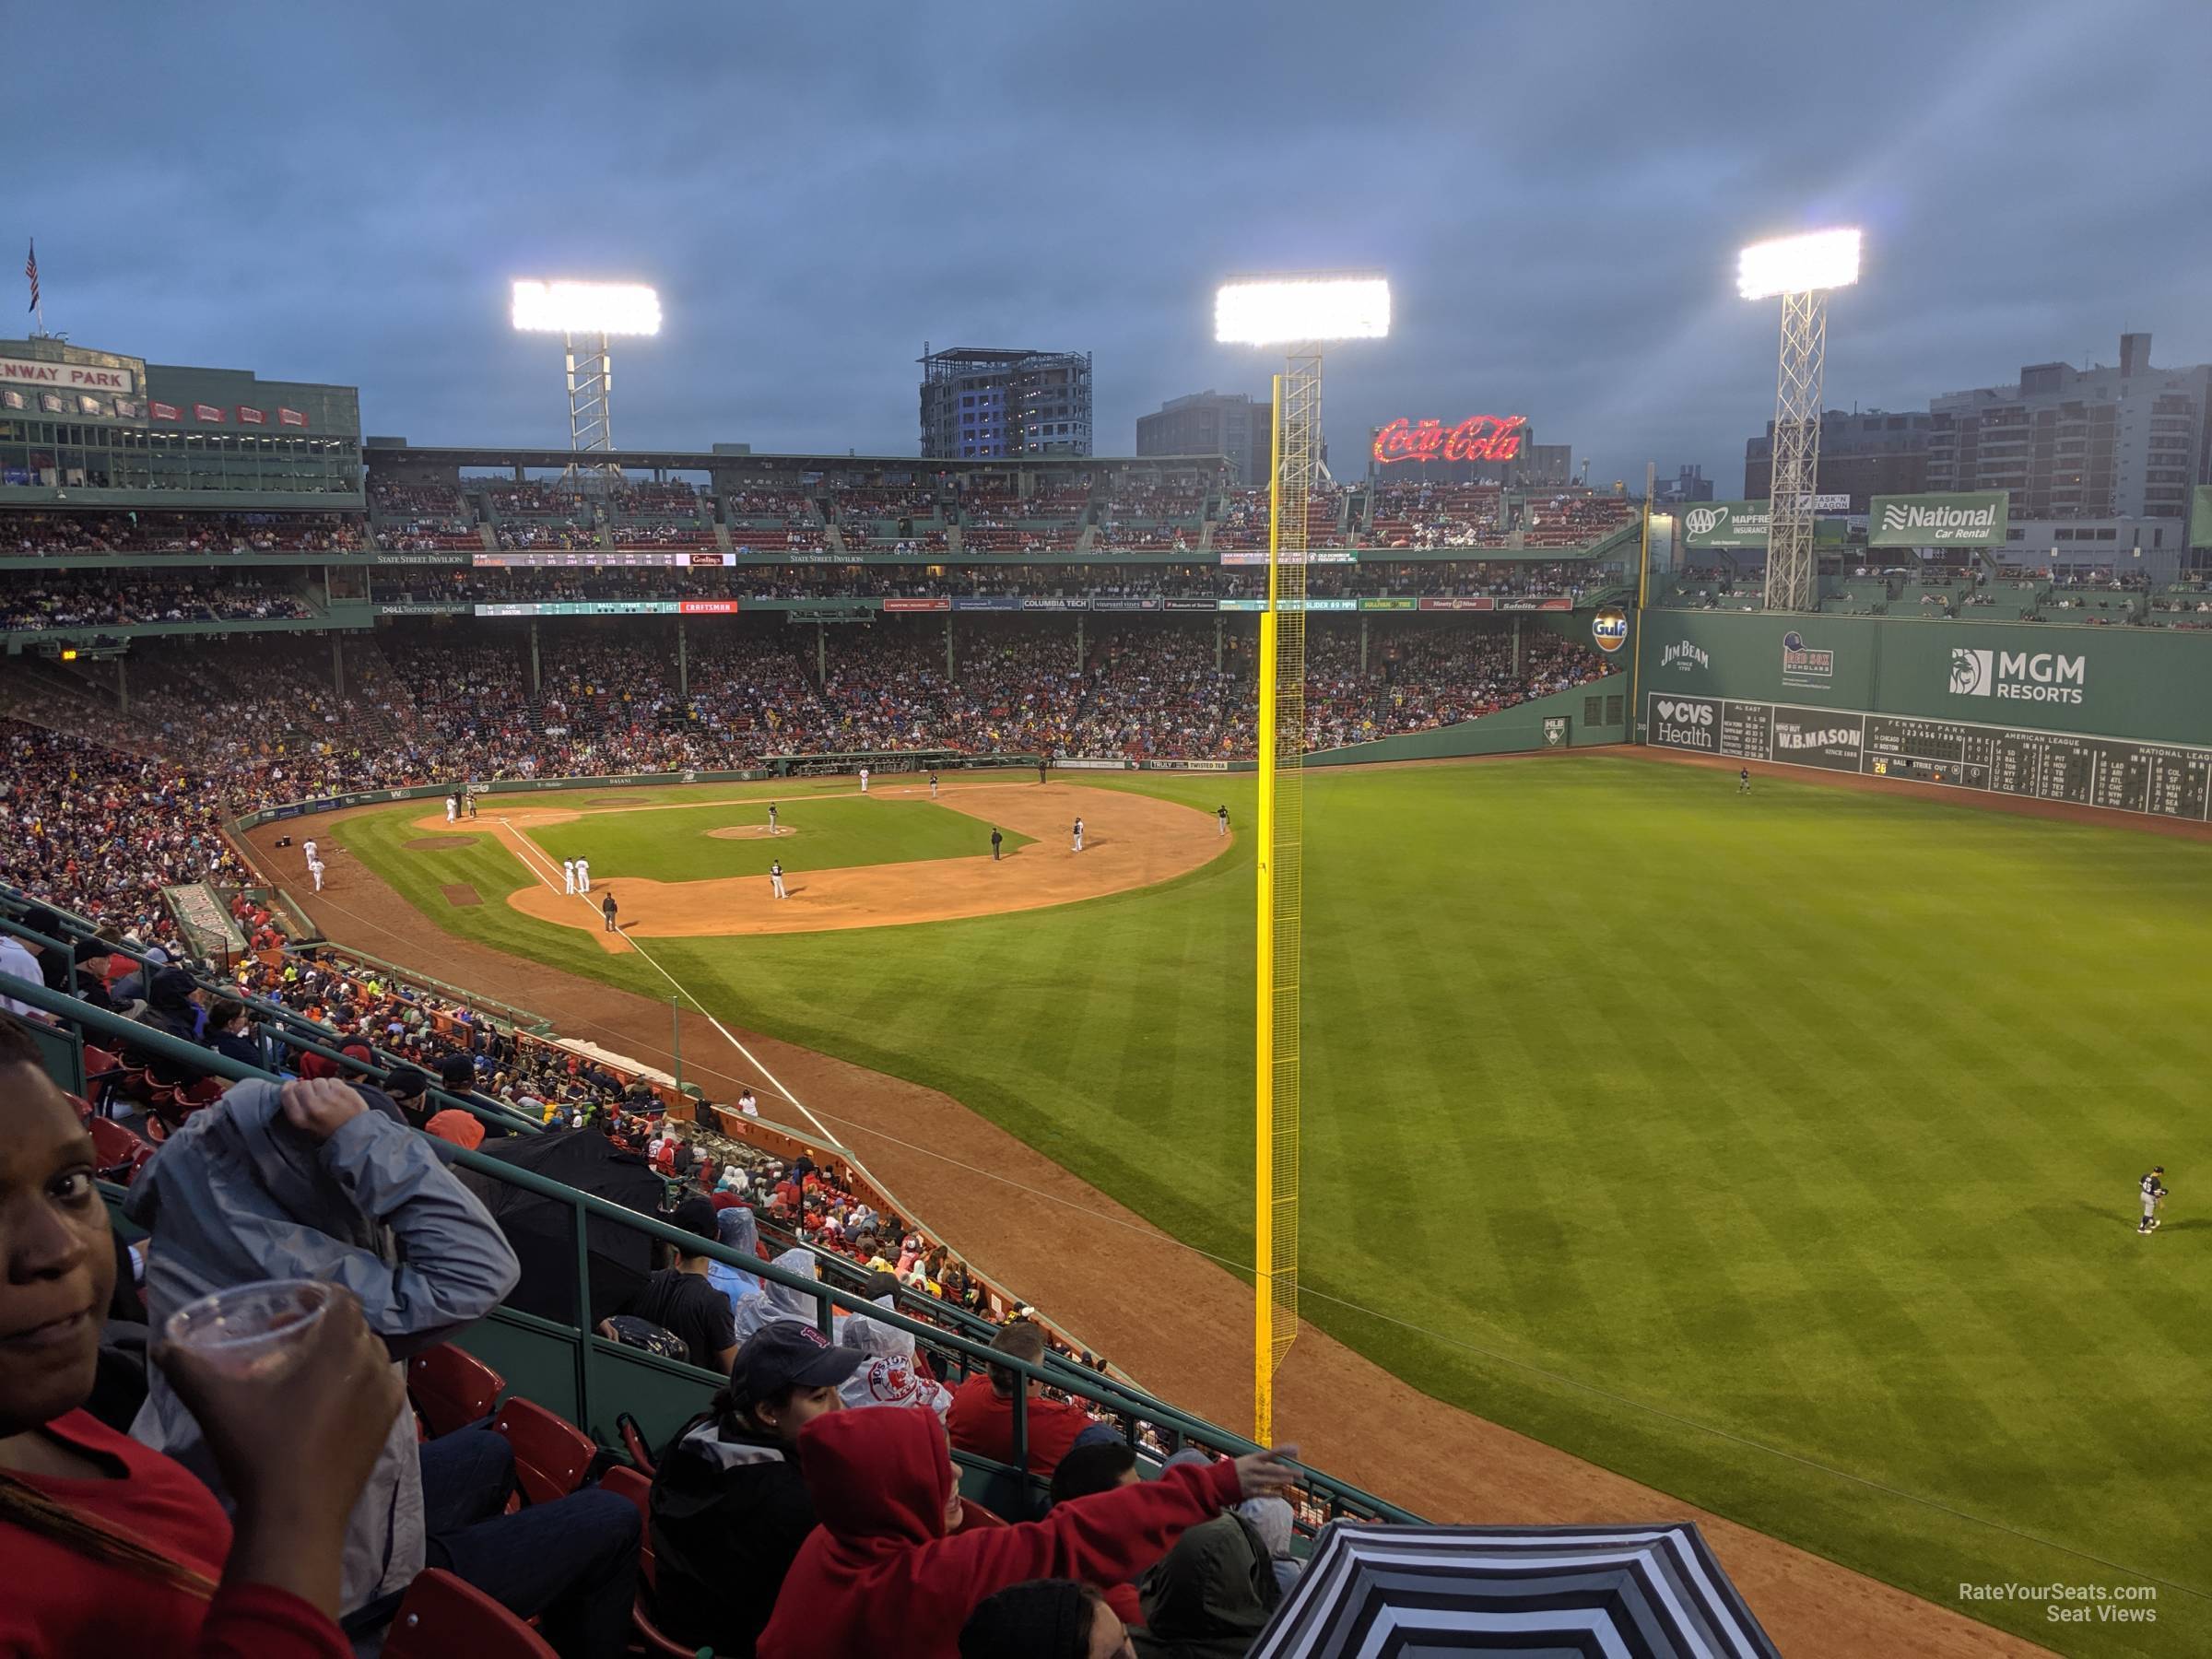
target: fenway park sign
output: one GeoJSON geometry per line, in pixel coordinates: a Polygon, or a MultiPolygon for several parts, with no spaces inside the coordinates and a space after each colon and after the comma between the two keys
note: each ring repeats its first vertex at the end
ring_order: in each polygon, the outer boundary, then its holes
{"type": "Polygon", "coordinates": [[[1440,418],[1429,418],[1417,420],[1403,417],[1380,429],[1373,439],[1372,454],[1377,464],[1387,465],[1410,461],[1509,461],[1520,454],[1527,423],[1526,416],[1476,415],[1447,427],[1440,418]]]}

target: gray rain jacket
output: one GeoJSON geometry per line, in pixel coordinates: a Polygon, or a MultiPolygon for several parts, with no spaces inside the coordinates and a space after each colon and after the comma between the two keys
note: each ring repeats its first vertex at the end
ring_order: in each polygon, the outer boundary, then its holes
{"type": "MultiPolygon", "coordinates": [[[[124,1214],[154,1235],[144,1288],[154,1331],[180,1307],[215,1290],[265,1278],[303,1277],[340,1284],[358,1298],[369,1328],[383,1338],[396,1363],[466,1328],[500,1302],[520,1275],[516,1259],[487,1210],[444,1167],[431,1141],[402,1125],[380,1092],[362,1089],[371,1106],[319,1146],[282,1118],[276,1084],[245,1080],[189,1118],[132,1183],[124,1214]]],[[[342,1604],[347,1612],[406,1585],[424,1566],[424,1505],[412,1413],[403,1403],[349,1521],[343,1556],[342,1604]]],[[[133,1437],[183,1462],[220,1494],[221,1485],[196,1423],[156,1369],[147,1404],[133,1425],[133,1437]]]]}

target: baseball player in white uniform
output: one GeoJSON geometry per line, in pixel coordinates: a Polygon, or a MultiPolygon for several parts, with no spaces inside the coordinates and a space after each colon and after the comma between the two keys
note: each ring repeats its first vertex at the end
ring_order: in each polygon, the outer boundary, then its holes
{"type": "Polygon", "coordinates": [[[563,861],[562,869],[564,884],[564,895],[574,895],[578,892],[577,880],[576,860],[567,859],[563,861]]]}
{"type": "Polygon", "coordinates": [[[1079,817],[1075,819],[1072,831],[1073,841],[1073,852],[1079,853],[1083,849],[1084,827],[1082,818],[1079,817]]]}
{"type": "Polygon", "coordinates": [[[868,793],[870,774],[868,767],[864,766],[859,769],[859,792],[865,795],[868,793]]]}
{"type": "Polygon", "coordinates": [[[311,858],[308,867],[312,882],[313,890],[319,893],[323,888],[325,865],[319,858],[311,858]]]}
{"type": "Polygon", "coordinates": [[[580,857],[575,861],[578,885],[577,890],[581,894],[588,895],[591,890],[591,880],[588,858],[580,857]]]}
{"type": "Polygon", "coordinates": [[[771,885],[772,896],[779,900],[788,898],[784,884],[784,875],[780,860],[772,861],[769,873],[771,885]]]}
{"type": "Polygon", "coordinates": [[[318,851],[317,842],[310,837],[302,842],[302,850],[305,860],[311,865],[316,862],[318,851]]]}
{"type": "Polygon", "coordinates": [[[456,822],[459,813],[459,798],[457,794],[450,794],[446,798],[446,819],[449,824],[456,822]]]}

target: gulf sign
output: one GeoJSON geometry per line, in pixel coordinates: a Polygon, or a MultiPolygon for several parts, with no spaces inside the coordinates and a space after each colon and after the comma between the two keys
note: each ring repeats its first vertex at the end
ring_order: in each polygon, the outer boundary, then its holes
{"type": "Polygon", "coordinates": [[[1485,415],[1466,417],[1448,428],[1439,418],[1401,418],[1378,429],[1372,442],[1373,460],[1383,465],[1408,461],[1508,461],[1520,454],[1528,420],[1524,415],[1485,415]]]}
{"type": "Polygon", "coordinates": [[[1593,617],[1592,630],[1594,641],[1601,651],[1608,654],[1616,653],[1626,643],[1629,637],[1629,619],[1626,611],[1619,606],[1608,605],[1598,609],[1593,617]]]}

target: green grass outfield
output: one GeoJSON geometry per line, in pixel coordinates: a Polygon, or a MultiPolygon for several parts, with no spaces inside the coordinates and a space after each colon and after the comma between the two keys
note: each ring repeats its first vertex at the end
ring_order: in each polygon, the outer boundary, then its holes
{"type": "MultiPolygon", "coordinates": [[[[2212,1468],[2202,1392],[2212,1357],[2212,1028],[2202,1008],[2212,945],[2212,845],[1765,779],[1743,800],[1730,773],[1582,758],[1311,775],[1307,792],[1306,1312],[1318,1324],[1435,1395],[1952,1606],[1960,1583],[2125,1583],[2128,1569],[2160,1579],[2156,1627],[2050,1626],[2040,1605],[1982,1603],[1961,1610],[2078,1653],[2212,1653],[2212,1572],[2204,1546],[2212,1468]],[[2134,1182],[2155,1160],[2174,1192],[2160,1235],[2136,1236],[2134,1182]]],[[[901,928],[653,944],[666,968],[724,1016],[948,1091],[1190,1242],[1248,1262],[1251,843],[1168,885],[1050,911],[901,928]]],[[[343,823],[335,833],[446,929],[654,994],[649,969],[488,900],[529,878],[509,852],[404,853],[418,805],[343,823]],[[488,902],[453,910],[436,888],[464,879],[488,902]]],[[[1147,776],[1099,782],[1250,819],[1251,780],[1147,776]]]]}
{"type": "MultiPolygon", "coordinates": [[[[572,822],[527,830],[532,841],[555,861],[588,857],[594,884],[637,876],[671,882],[764,875],[777,858],[790,870],[841,868],[898,862],[989,856],[989,824],[924,798],[862,798],[817,793],[796,798],[775,795],[782,835],[772,839],[716,839],[709,832],[735,825],[766,826],[769,799],[629,811],[608,806],[593,808],[572,822]]],[[[1004,852],[1011,853],[1031,839],[1002,829],[1004,852]]],[[[492,797],[492,812],[500,811],[500,797],[492,797]]]]}

